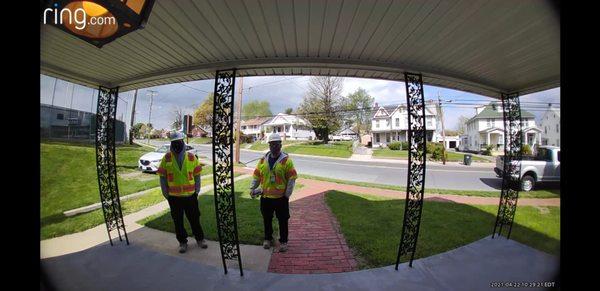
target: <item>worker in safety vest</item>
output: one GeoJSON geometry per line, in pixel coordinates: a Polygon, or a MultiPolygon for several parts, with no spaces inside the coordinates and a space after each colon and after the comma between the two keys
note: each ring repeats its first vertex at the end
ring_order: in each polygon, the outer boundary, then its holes
{"type": "Polygon", "coordinates": [[[184,227],[184,222],[183,220],[184,212],[189,222],[196,240],[199,247],[203,248],[207,247],[200,221],[200,212],[198,204],[198,194],[200,190],[200,174],[202,169],[197,157],[192,153],[185,152],[184,134],[181,132],[174,131],[169,134],[171,145],[170,150],[162,159],[157,173],[160,177],[160,183],[163,196],[167,199],[170,207],[170,211],[175,225],[176,237],[179,242],[179,253],[185,253],[187,250],[187,239],[188,235],[184,227]]]}
{"type": "Polygon", "coordinates": [[[253,180],[250,191],[252,198],[260,196],[260,207],[263,218],[264,226],[264,237],[263,248],[268,249],[271,247],[273,238],[272,235],[273,231],[272,224],[273,212],[275,212],[279,225],[280,239],[279,237],[280,246],[279,251],[283,252],[287,251],[289,209],[289,198],[293,191],[297,174],[292,161],[288,155],[281,151],[282,145],[281,138],[278,133],[272,133],[268,138],[270,151],[259,161],[253,174],[253,180]]]}

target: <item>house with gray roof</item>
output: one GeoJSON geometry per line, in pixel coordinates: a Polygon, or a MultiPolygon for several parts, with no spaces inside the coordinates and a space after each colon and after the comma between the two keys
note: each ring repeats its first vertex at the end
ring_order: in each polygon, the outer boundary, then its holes
{"type": "MultiPolygon", "coordinates": [[[[372,117],[371,131],[372,139],[371,137],[373,147],[385,147],[389,143],[397,141],[408,141],[408,114],[406,104],[402,104],[395,106],[378,106],[376,103],[375,108],[377,108],[372,117]]],[[[437,113],[435,103],[426,100],[425,112],[426,122],[426,137],[427,141],[432,141],[437,142],[438,135],[436,134],[437,124],[437,113]]]]}
{"type": "MultiPolygon", "coordinates": [[[[466,126],[466,133],[461,135],[460,150],[467,151],[479,152],[484,150],[487,145],[493,145],[495,151],[504,151],[504,129],[503,112],[501,103],[495,101],[486,105],[476,107],[476,115],[467,121],[466,126]]],[[[527,111],[521,110],[521,114],[523,134],[523,140],[524,144],[529,144],[534,151],[541,142],[541,130],[536,126],[535,115],[527,111]]]]}

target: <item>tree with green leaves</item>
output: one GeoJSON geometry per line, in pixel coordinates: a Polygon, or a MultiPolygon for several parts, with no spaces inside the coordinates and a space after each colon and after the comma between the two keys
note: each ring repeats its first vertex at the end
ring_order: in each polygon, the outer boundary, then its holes
{"type": "Polygon", "coordinates": [[[293,108],[286,108],[284,112],[286,113],[284,114],[292,114],[293,112],[293,108]]]}
{"type": "Polygon", "coordinates": [[[325,143],[329,143],[329,134],[336,131],[340,128],[343,118],[343,114],[341,111],[345,105],[344,99],[341,94],[343,87],[343,78],[330,76],[315,76],[310,79],[307,95],[303,99],[298,109],[298,113],[304,115],[310,122],[317,137],[325,143]]]}
{"type": "Polygon", "coordinates": [[[207,96],[204,101],[200,105],[200,106],[195,109],[193,116],[193,121],[194,125],[204,128],[212,126],[214,97],[214,95],[211,91],[207,96]]]}
{"type": "Polygon", "coordinates": [[[359,87],[355,92],[349,94],[346,98],[346,106],[347,116],[349,121],[354,124],[357,133],[360,138],[362,132],[369,132],[371,123],[371,107],[373,107],[374,102],[374,98],[368,94],[368,92],[364,89],[359,87]]]}
{"type": "Polygon", "coordinates": [[[268,101],[263,101],[255,100],[247,103],[242,107],[242,120],[247,120],[258,117],[271,116],[273,115],[270,109],[270,105],[268,101]]]}
{"type": "Polygon", "coordinates": [[[132,126],[130,130],[131,132],[131,136],[132,136],[137,139],[142,138],[142,133],[144,133],[144,131],[141,131],[141,128],[145,126],[144,123],[136,123],[136,124],[132,126]]]}

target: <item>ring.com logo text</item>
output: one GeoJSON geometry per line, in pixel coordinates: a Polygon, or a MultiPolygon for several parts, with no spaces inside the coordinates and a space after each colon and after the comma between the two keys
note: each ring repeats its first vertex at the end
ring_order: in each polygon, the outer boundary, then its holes
{"type": "Polygon", "coordinates": [[[114,16],[89,16],[83,8],[78,8],[72,11],[71,9],[66,7],[61,9],[58,8],[58,4],[54,3],[54,8],[46,8],[43,12],[43,23],[46,25],[51,17],[50,21],[57,25],[63,25],[63,21],[67,22],[71,25],[75,22],[74,28],[80,30],[84,30],[87,25],[116,25],[116,20],[114,16]]]}

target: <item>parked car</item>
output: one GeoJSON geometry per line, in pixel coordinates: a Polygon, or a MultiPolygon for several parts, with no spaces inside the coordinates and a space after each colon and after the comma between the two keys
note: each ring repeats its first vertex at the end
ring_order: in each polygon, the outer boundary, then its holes
{"type": "MultiPolygon", "coordinates": [[[[158,168],[163,157],[170,149],[170,144],[165,144],[153,151],[145,154],[139,159],[138,164],[138,169],[144,172],[149,172],[154,173],[158,171],[158,168]]],[[[186,145],[186,151],[194,153],[197,159],[198,158],[193,147],[186,145]]]]}
{"type": "MultiPolygon", "coordinates": [[[[518,185],[522,191],[529,191],[533,190],[536,184],[542,182],[556,182],[560,181],[560,148],[553,146],[539,146],[536,155],[533,157],[525,157],[520,161],[512,161],[511,166],[515,167],[520,164],[521,168],[520,172],[521,176],[514,175],[511,177],[513,181],[519,181],[520,177],[520,185],[518,185]]],[[[504,166],[504,156],[498,156],[496,159],[496,166],[494,170],[498,177],[502,177],[504,166]]]]}

